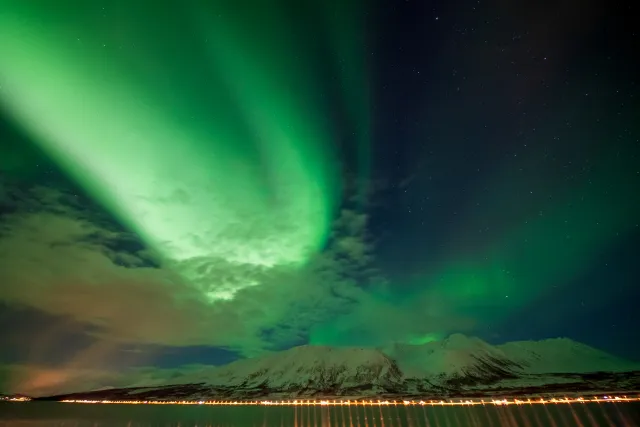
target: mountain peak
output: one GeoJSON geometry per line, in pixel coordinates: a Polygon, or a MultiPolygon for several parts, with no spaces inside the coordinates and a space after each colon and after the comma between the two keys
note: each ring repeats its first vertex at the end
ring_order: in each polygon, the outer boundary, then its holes
{"type": "Polygon", "coordinates": [[[394,361],[378,350],[355,347],[335,347],[303,345],[262,357],[236,361],[212,371],[207,379],[207,383],[252,387],[264,387],[284,389],[294,388],[303,389],[310,387],[331,388],[340,384],[353,386],[365,382],[369,384],[380,384],[393,383],[403,376],[394,361]]]}
{"type": "Polygon", "coordinates": [[[460,333],[454,333],[449,336],[440,342],[442,347],[453,348],[467,348],[489,347],[490,345],[484,341],[479,338],[475,337],[470,337],[460,333]]]}
{"type": "Polygon", "coordinates": [[[625,361],[593,348],[566,338],[537,341],[519,341],[493,346],[476,337],[469,337],[462,334],[453,334],[443,340],[417,345],[395,344],[383,352],[377,349],[357,347],[335,347],[304,345],[254,358],[240,360],[221,367],[203,367],[177,378],[173,376],[164,382],[135,382],[137,388],[100,392],[104,396],[149,396],[153,398],[186,397],[197,399],[213,396],[228,398],[252,398],[267,396],[290,399],[323,396],[377,396],[395,394],[453,393],[538,387],[560,382],[575,387],[585,387],[599,378],[604,380],[598,386],[636,388],[638,376],[627,372],[640,369],[637,364],[625,361]],[[609,370],[606,376],[600,373],[586,382],[575,375],[609,370]]]}

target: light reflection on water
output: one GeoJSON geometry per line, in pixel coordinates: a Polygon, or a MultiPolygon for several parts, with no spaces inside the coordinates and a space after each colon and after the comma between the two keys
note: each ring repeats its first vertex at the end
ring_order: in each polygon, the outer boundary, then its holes
{"type": "Polygon", "coordinates": [[[591,427],[607,426],[624,427],[640,426],[640,403],[615,404],[611,403],[598,404],[594,403],[569,405],[469,406],[454,407],[396,406],[310,406],[276,407],[253,406],[235,407],[119,405],[93,405],[34,402],[20,404],[0,403],[0,427],[123,427],[173,426],[180,427],[438,427],[483,427],[487,426],[558,427],[570,426],[591,427]]]}

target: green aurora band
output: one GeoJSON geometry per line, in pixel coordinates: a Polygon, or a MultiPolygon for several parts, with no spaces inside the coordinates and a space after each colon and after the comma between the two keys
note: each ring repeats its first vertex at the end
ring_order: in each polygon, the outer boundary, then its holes
{"type": "MultiPolygon", "coordinates": [[[[392,340],[413,344],[420,344],[441,338],[453,332],[468,332],[489,325],[507,324],[522,311],[537,307],[539,315],[531,322],[564,322],[580,312],[582,301],[590,298],[589,292],[582,292],[580,281],[594,270],[603,269],[608,252],[640,230],[640,206],[637,195],[638,168],[633,143],[622,149],[609,149],[604,144],[594,147],[593,163],[584,166],[593,169],[586,179],[578,175],[571,181],[559,180],[549,187],[547,178],[553,171],[540,170],[535,157],[507,162],[496,168],[486,180],[478,183],[477,195],[485,188],[491,189],[491,201],[476,205],[473,194],[466,201],[470,207],[457,215],[442,259],[418,271],[399,285],[392,279],[392,285],[372,291],[370,308],[339,316],[313,329],[310,340],[315,345],[348,345],[356,339],[360,345],[382,345],[392,340]],[[562,311],[547,309],[548,300],[558,295],[569,298],[562,311]],[[393,313],[382,319],[366,312],[393,313]],[[483,232],[480,246],[473,243],[479,231],[483,232]],[[522,170],[539,170],[539,174],[521,174],[522,170]],[[394,292],[394,287],[402,288],[402,292],[394,292]]],[[[613,121],[611,125],[585,124],[579,133],[569,136],[585,141],[592,139],[608,142],[624,124],[613,121]]],[[[597,294],[600,301],[613,300],[621,294],[629,281],[612,267],[610,274],[603,278],[602,291],[597,294]]],[[[562,146],[550,147],[550,155],[561,157],[562,146]]],[[[559,111],[571,111],[569,107],[560,105],[559,111]]],[[[637,124],[629,134],[639,134],[637,124]]],[[[556,119],[551,115],[548,120],[552,127],[556,119]]],[[[569,116],[554,111],[560,118],[569,116]]]]}
{"type": "MultiPolygon", "coordinates": [[[[253,1],[249,7],[223,1],[207,2],[206,8],[194,1],[183,1],[170,7],[166,3],[113,1],[106,8],[82,1],[31,2],[0,0],[0,99],[4,108],[65,171],[131,229],[135,231],[185,279],[200,289],[209,300],[230,299],[240,289],[260,283],[232,274],[211,284],[211,279],[196,284],[198,278],[220,267],[261,270],[279,267],[294,268],[303,266],[325,243],[340,195],[339,172],[326,102],[317,82],[318,72],[284,2],[253,1]]],[[[346,61],[345,83],[362,70],[348,61],[357,48],[350,43],[341,44],[344,35],[336,31],[329,46],[344,46],[335,54],[337,63],[346,61]]],[[[367,114],[354,112],[365,107],[366,93],[349,107],[354,120],[366,120],[367,114]]],[[[327,17],[340,20],[341,7],[320,5],[327,17]]],[[[367,123],[353,126],[366,129],[367,123]]]]}

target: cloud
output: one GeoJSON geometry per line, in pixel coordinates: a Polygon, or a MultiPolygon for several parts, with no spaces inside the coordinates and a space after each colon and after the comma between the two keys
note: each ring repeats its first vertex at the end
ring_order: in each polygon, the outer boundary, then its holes
{"type": "Polygon", "coordinates": [[[313,344],[323,345],[368,346],[382,346],[392,342],[412,342],[428,334],[467,331],[471,330],[475,325],[475,320],[459,313],[453,301],[436,286],[403,287],[389,283],[375,266],[373,240],[368,232],[368,216],[361,212],[350,210],[343,210],[334,224],[332,240],[325,255],[330,254],[321,261],[331,264],[326,270],[332,274],[345,274],[335,283],[342,283],[354,279],[367,286],[341,286],[334,291],[341,294],[341,301],[346,302],[342,310],[335,310],[332,316],[328,316],[312,324],[310,330],[310,339],[313,344]]]}
{"type": "Polygon", "coordinates": [[[389,283],[383,281],[359,296],[357,303],[353,305],[349,311],[315,326],[311,332],[311,343],[318,345],[368,346],[384,346],[392,342],[414,342],[427,335],[435,333],[445,335],[452,332],[471,331],[476,325],[476,320],[458,312],[454,306],[447,304],[446,299],[439,293],[428,288],[409,292],[402,298],[398,299],[398,291],[394,292],[389,283]]]}
{"type": "MultiPolygon", "coordinates": [[[[393,341],[415,341],[433,332],[467,330],[473,326],[473,320],[447,314],[447,300],[426,288],[402,300],[374,266],[373,240],[368,233],[368,215],[355,209],[344,209],[337,213],[327,245],[302,268],[283,266],[268,268],[234,263],[214,257],[200,257],[182,261],[177,275],[175,265],[153,254],[137,236],[117,225],[97,207],[81,196],[60,188],[38,186],[26,190],[4,185],[6,214],[0,223],[0,281],[5,285],[0,290],[0,301],[13,306],[27,306],[67,320],[60,325],[44,326],[38,336],[30,337],[33,355],[47,354],[52,344],[69,324],[86,326],[81,330],[90,335],[88,344],[70,351],[66,360],[53,366],[42,366],[43,357],[37,357],[18,367],[8,383],[22,387],[19,391],[40,394],[123,385],[154,380],[163,381],[177,372],[127,371],[125,376],[113,372],[113,360],[121,360],[123,348],[131,344],[181,347],[201,345],[223,347],[248,357],[309,342],[316,344],[378,346],[393,341]],[[237,291],[236,281],[253,284],[220,299],[226,288],[237,291]],[[207,298],[207,292],[219,292],[214,298],[207,298]]],[[[130,353],[143,362],[150,354],[130,353]]]]}
{"type": "Polygon", "coordinates": [[[372,240],[368,233],[368,215],[357,210],[343,209],[337,214],[327,246],[302,268],[284,267],[267,268],[234,263],[214,257],[200,257],[182,261],[177,275],[173,264],[153,255],[136,236],[113,223],[99,209],[77,195],[57,188],[36,187],[20,193],[13,190],[12,213],[4,217],[0,229],[0,256],[5,261],[0,268],[0,279],[7,285],[0,289],[0,299],[10,304],[22,304],[87,325],[91,334],[106,343],[101,350],[87,349],[69,360],[68,368],[96,366],[123,343],[153,344],[178,347],[199,345],[220,346],[250,356],[307,342],[310,333],[313,342],[336,345],[381,345],[387,342],[409,340],[436,331],[469,329],[473,321],[447,313],[447,301],[443,296],[425,289],[402,300],[392,297],[396,292],[374,267],[372,240]],[[230,298],[220,300],[227,288],[230,298]],[[207,298],[210,292],[216,292],[215,298],[207,298]]]}
{"type": "Polygon", "coordinates": [[[198,365],[184,366],[179,369],[159,369],[151,367],[145,367],[122,370],[96,369],[90,368],[59,368],[33,364],[9,364],[0,366],[0,386],[4,393],[24,394],[33,397],[48,396],[52,395],[119,387],[164,385],[179,382],[181,378],[210,367],[198,365]]]}
{"type": "Polygon", "coordinates": [[[205,345],[225,347],[249,356],[304,341],[311,327],[348,310],[363,296],[362,282],[371,278],[373,271],[367,267],[371,259],[371,247],[366,238],[366,215],[347,210],[341,212],[326,250],[312,258],[304,268],[284,267],[263,268],[235,263],[213,257],[192,259],[182,262],[179,270],[190,274],[176,274],[173,265],[150,252],[138,237],[119,226],[82,196],[60,188],[38,186],[26,190],[4,185],[11,197],[3,200],[8,212],[0,224],[0,280],[4,284],[0,291],[0,300],[11,305],[24,305],[86,325],[91,334],[105,343],[102,350],[85,350],[70,361],[70,367],[89,366],[81,360],[97,364],[102,353],[106,359],[110,349],[127,342],[176,346],[205,345]],[[255,284],[242,289],[226,300],[207,298],[207,292],[222,292],[237,289],[236,281],[255,284]]]}

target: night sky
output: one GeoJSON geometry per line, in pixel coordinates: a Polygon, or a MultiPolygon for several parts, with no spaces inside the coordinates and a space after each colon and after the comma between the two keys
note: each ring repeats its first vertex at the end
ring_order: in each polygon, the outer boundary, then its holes
{"type": "Polygon", "coordinates": [[[125,367],[152,378],[200,364],[220,364],[302,344],[380,346],[395,342],[420,344],[459,332],[496,343],[565,336],[627,358],[639,359],[640,239],[640,33],[631,18],[640,12],[638,5],[599,1],[381,1],[197,0],[163,1],[0,0],[0,389],[40,392],[117,383],[125,367]]]}

